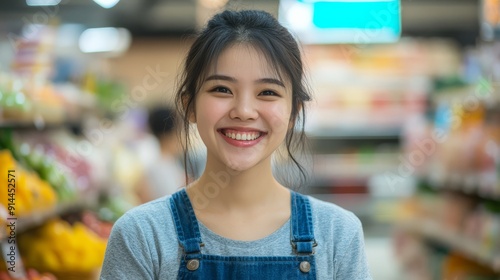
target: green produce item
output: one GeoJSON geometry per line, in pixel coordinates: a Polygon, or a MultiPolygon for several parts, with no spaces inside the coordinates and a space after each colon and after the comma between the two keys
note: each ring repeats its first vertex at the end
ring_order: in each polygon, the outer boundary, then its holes
{"type": "Polygon", "coordinates": [[[99,101],[99,104],[105,108],[103,109],[110,109],[112,105],[116,100],[120,100],[126,96],[126,88],[123,84],[115,82],[99,80],[96,84],[96,95],[99,101]]]}
{"type": "Polygon", "coordinates": [[[37,151],[32,151],[30,152],[24,156],[25,159],[27,164],[37,171],[41,169],[41,166],[43,162],[44,157],[43,153],[41,153],[37,151]]]}
{"type": "Polygon", "coordinates": [[[484,208],[489,212],[495,214],[500,214],[500,201],[485,201],[483,204],[484,208]]]}
{"type": "Polygon", "coordinates": [[[99,219],[110,222],[114,222],[123,215],[127,211],[133,207],[123,199],[119,197],[112,197],[108,196],[102,204],[101,208],[97,211],[99,219]]]}
{"type": "Polygon", "coordinates": [[[63,168],[59,166],[55,161],[47,157],[45,157],[42,162],[38,171],[41,178],[49,183],[53,187],[57,194],[60,201],[70,201],[76,198],[76,186],[72,185],[70,181],[64,172],[63,168]]]}
{"type": "Polygon", "coordinates": [[[13,135],[12,129],[0,129],[0,147],[6,149],[10,150],[13,155],[16,159],[17,161],[19,154],[16,155],[14,150],[14,146],[13,135]]]}
{"type": "Polygon", "coordinates": [[[435,79],[434,82],[434,86],[435,92],[438,92],[442,90],[453,88],[457,88],[466,86],[467,84],[465,81],[458,76],[450,76],[452,77],[447,77],[435,79]]]}

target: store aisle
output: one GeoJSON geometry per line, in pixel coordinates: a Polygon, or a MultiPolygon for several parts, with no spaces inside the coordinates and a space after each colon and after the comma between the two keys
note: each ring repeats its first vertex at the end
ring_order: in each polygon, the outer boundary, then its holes
{"type": "Polygon", "coordinates": [[[397,260],[395,258],[392,251],[392,246],[390,237],[365,237],[365,248],[367,256],[368,263],[374,280],[402,280],[404,279],[397,260]]]}

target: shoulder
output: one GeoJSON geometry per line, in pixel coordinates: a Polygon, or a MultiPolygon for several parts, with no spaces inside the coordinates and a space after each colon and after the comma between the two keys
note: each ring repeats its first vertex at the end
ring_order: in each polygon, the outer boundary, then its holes
{"type": "Polygon", "coordinates": [[[356,228],[361,227],[361,223],[358,217],[357,217],[351,212],[342,208],[335,204],[320,200],[311,196],[306,196],[310,202],[313,215],[316,220],[322,223],[329,221],[328,225],[329,224],[335,224],[338,226],[346,227],[347,229],[351,228],[356,228]]]}
{"type": "Polygon", "coordinates": [[[165,230],[165,228],[173,227],[172,222],[171,214],[169,206],[169,200],[171,196],[170,194],[147,203],[140,205],[129,210],[121,217],[117,220],[112,229],[118,231],[136,232],[134,233],[140,232],[147,237],[155,232],[159,230],[165,230]]]}
{"type": "Polygon", "coordinates": [[[108,241],[101,277],[101,279],[156,279],[154,275],[159,275],[164,269],[162,265],[166,260],[174,264],[177,259],[178,253],[178,246],[172,220],[170,217],[170,211],[167,203],[170,196],[166,196],[156,200],[136,207],[128,211],[121,217],[115,223],[108,241]]]}
{"type": "Polygon", "coordinates": [[[316,238],[332,245],[335,251],[339,252],[351,246],[358,246],[352,243],[358,243],[357,241],[363,233],[361,221],[353,213],[338,206],[332,203],[326,202],[310,196],[307,196],[310,202],[312,211],[314,230],[316,238]]]}

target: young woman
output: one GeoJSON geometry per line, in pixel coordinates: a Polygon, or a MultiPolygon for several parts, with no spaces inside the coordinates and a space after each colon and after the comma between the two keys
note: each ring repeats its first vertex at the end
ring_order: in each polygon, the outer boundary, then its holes
{"type": "Polygon", "coordinates": [[[303,120],[304,104],[310,97],[303,84],[303,68],[298,45],[289,32],[267,13],[259,11],[226,11],[214,16],[192,45],[185,62],[183,79],[177,95],[178,104],[185,118],[185,129],[194,123],[207,149],[206,167],[201,177],[176,193],[133,209],[116,222],[108,243],[101,279],[335,279],[358,280],[371,279],[365,257],[361,223],[353,214],[333,205],[295,192],[280,184],[273,176],[271,162],[272,154],[284,143],[293,162],[304,172],[293,156],[293,149],[303,135],[303,130],[297,135],[295,123],[303,120]]]}

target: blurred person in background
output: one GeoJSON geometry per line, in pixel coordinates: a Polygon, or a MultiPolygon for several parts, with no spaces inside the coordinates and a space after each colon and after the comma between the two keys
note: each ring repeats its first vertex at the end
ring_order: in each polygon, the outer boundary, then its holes
{"type": "Polygon", "coordinates": [[[150,111],[148,118],[148,123],[150,131],[156,138],[159,145],[159,151],[158,156],[152,164],[146,168],[143,177],[136,186],[136,193],[141,204],[173,193],[184,184],[184,171],[178,160],[181,150],[178,137],[178,122],[175,110],[168,107],[159,107],[150,111]]]}

